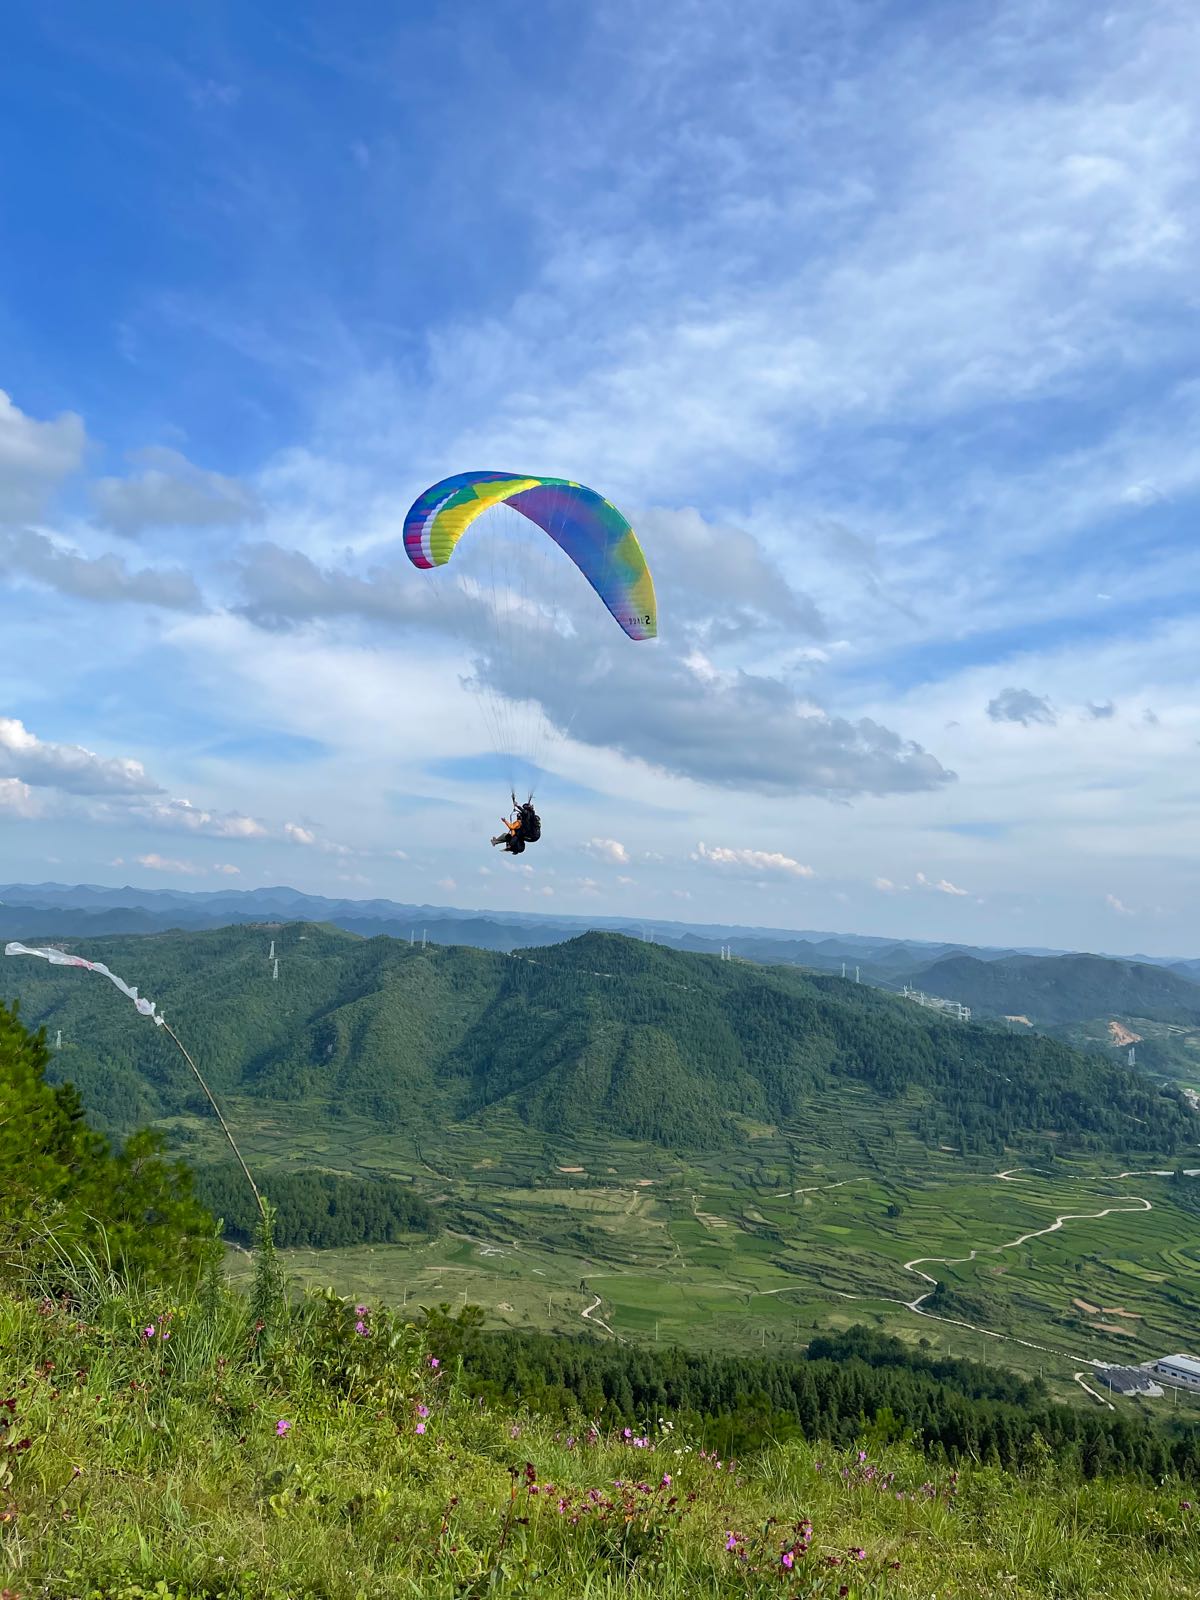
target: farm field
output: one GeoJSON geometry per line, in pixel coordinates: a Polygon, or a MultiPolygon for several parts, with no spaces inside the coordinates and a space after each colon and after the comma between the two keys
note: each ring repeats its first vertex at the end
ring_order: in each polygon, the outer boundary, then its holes
{"type": "MultiPolygon", "coordinates": [[[[1073,1374],[1093,1362],[1139,1362],[1169,1351],[1194,1349],[1200,1289],[1200,1228],[1180,1201],[1179,1184],[1165,1169],[1123,1177],[1110,1158],[1005,1172],[897,1139],[887,1164],[880,1158],[883,1131],[860,1122],[839,1151],[821,1150],[817,1118],[794,1130],[749,1124],[741,1151],[688,1159],[631,1141],[551,1139],[515,1124],[453,1125],[414,1143],[349,1118],[319,1121],[291,1107],[292,1116],[259,1120],[242,1140],[269,1193],[271,1168],[286,1149],[289,1160],[346,1173],[406,1176],[438,1207],[444,1230],[431,1242],[283,1253],[297,1281],[401,1304],[479,1304],[491,1326],[579,1333],[731,1351],[798,1352],[815,1332],[867,1322],[913,1342],[1043,1375],[1061,1398],[1081,1398],[1073,1374]],[[933,1286],[921,1273],[943,1285],[944,1302],[914,1306],[933,1286]]],[[[843,1130],[854,1126],[850,1105],[821,1107],[843,1130]]],[[[232,1103],[231,1114],[245,1129],[256,1115],[253,1102],[232,1103]]],[[[213,1131],[197,1119],[190,1136],[209,1145],[213,1131]]],[[[231,1271],[244,1274],[246,1259],[235,1252],[231,1271]]]]}

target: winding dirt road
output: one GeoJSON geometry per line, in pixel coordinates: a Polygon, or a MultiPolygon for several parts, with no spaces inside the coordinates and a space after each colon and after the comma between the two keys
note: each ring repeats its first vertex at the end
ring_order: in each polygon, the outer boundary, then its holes
{"type": "MultiPolygon", "coordinates": [[[[1143,1197],[1124,1196],[1116,1198],[1134,1201],[1133,1205],[1108,1207],[1095,1213],[1060,1214],[1053,1223],[1044,1228],[1027,1232],[1009,1243],[972,1249],[967,1256],[958,1258],[915,1258],[903,1264],[905,1270],[913,1273],[936,1288],[937,1279],[919,1270],[922,1264],[965,1264],[978,1258],[981,1254],[994,1253],[1016,1248],[1034,1238],[1045,1236],[1062,1228],[1065,1222],[1075,1220],[1097,1220],[1112,1214],[1153,1210],[1152,1203],[1143,1197]]],[[[906,1304],[911,1311],[921,1312],[921,1303],[934,1291],[930,1289],[906,1304]]]]}
{"type": "Polygon", "coordinates": [[[616,1334],[609,1324],[600,1318],[593,1315],[602,1303],[602,1298],[597,1294],[592,1305],[581,1311],[581,1317],[602,1328],[618,1342],[624,1342],[620,1335],[616,1334]]]}

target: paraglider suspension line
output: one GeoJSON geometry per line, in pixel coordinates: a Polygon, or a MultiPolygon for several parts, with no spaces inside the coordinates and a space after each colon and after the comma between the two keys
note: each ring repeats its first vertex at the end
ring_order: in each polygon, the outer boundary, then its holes
{"type": "Polygon", "coordinates": [[[211,1091],[189,1053],[169,1024],[162,1020],[162,1026],[181,1053],[202,1089],[210,1104],[253,1193],[261,1216],[266,1219],[266,1209],[262,1198],[229,1128],[211,1091]]]}

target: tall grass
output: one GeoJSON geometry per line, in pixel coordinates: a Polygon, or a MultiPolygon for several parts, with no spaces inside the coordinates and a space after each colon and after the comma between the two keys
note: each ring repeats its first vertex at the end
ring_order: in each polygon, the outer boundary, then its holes
{"type": "Polygon", "coordinates": [[[692,1600],[696,1597],[1077,1597],[1081,1600],[1144,1600],[1200,1594],[1200,1532],[1181,1486],[1069,1481],[1044,1457],[1020,1477],[980,1463],[951,1473],[901,1443],[836,1453],[818,1444],[770,1444],[744,1463],[718,1460],[659,1418],[626,1435],[585,1418],[569,1429],[474,1402],[415,1330],[391,1314],[320,1294],[289,1310],[262,1286],[254,1304],[211,1277],[170,1301],[148,1286],[123,1284],[95,1257],[77,1260],[54,1298],[0,1292],[0,1587],[27,1600],[40,1597],[278,1600],[515,1596],[551,1600],[692,1600]]]}

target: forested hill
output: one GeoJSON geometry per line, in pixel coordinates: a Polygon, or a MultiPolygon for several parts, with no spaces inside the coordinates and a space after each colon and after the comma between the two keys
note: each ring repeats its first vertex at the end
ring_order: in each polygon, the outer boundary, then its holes
{"type": "Polygon", "coordinates": [[[1049,1026],[1107,1016],[1123,1016],[1195,1025],[1200,1023],[1200,985],[1164,967],[1086,954],[1042,957],[1015,955],[988,962],[968,955],[951,955],[910,973],[909,982],[934,994],[958,1001],[987,1016],[1025,1016],[1034,1026],[1049,1026]]]}
{"type": "MultiPolygon", "coordinates": [[[[1183,1102],[1144,1079],[1049,1040],[947,1022],[891,996],[836,978],[690,955],[597,932],[515,957],[460,947],[413,946],[384,937],[364,940],[323,925],[293,924],[267,932],[250,927],[79,942],[81,953],[104,961],[157,1002],[198,1057],[217,1091],[250,1093],[263,1102],[302,1102],[318,1113],[358,1112],[396,1129],[505,1112],[547,1132],[599,1131],[683,1149],[717,1149],[742,1139],[739,1116],[777,1124],[802,1117],[818,1100],[851,1086],[887,1101],[889,1120],[928,1141],[988,1152],[1052,1129],[1061,1147],[1170,1152],[1196,1144],[1200,1124],[1183,1102]],[[277,981],[267,958],[270,938],[280,961],[277,981]]],[[[118,1131],[191,1106],[193,1091],[162,1039],[102,979],[15,957],[0,966],[1,993],[20,999],[26,1020],[64,1032],[53,1070],[77,1083],[94,1115],[118,1131]]]]}

